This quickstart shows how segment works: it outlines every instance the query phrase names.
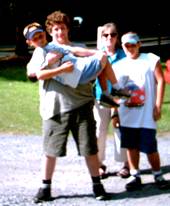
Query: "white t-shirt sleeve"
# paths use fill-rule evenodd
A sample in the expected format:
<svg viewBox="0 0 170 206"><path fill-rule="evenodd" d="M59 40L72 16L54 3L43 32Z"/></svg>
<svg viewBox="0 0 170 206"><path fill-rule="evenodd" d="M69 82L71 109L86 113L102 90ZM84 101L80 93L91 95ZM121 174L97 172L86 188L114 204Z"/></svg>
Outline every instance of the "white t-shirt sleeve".
<svg viewBox="0 0 170 206"><path fill-rule="evenodd" d="M45 64L45 60L46 52L41 48L36 48L33 52L33 54L28 64L27 65L27 72L28 76L32 76L32 75L36 74L36 72L42 69L44 62Z"/></svg>

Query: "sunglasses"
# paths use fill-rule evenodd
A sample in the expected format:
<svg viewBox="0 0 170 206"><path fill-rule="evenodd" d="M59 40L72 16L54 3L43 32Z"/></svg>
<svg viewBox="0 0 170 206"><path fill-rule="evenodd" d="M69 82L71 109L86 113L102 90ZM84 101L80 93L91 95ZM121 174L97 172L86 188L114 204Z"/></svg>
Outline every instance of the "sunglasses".
<svg viewBox="0 0 170 206"><path fill-rule="evenodd" d="M136 48L137 44L125 44L124 46L127 48Z"/></svg>
<svg viewBox="0 0 170 206"><path fill-rule="evenodd" d="M102 36L106 38L110 35L112 38L117 36L117 33L115 32L111 33L107 34L105 32Z"/></svg>
<svg viewBox="0 0 170 206"><path fill-rule="evenodd" d="M31 39L32 41L37 42L39 39L43 39L44 37L44 35L42 34L38 34L40 35L37 35Z"/></svg>

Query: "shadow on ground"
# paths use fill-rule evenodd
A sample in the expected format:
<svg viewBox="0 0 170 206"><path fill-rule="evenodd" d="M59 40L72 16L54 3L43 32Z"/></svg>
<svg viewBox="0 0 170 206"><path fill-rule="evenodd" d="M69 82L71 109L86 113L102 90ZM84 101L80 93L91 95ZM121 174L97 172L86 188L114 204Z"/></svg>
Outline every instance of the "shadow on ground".
<svg viewBox="0 0 170 206"><path fill-rule="evenodd" d="M164 175L165 174L170 172L170 165L165 165L167 166L162 166L161 169ZM141 170L141 174L151 174L151 169L143 169L145 170Z"/></svg>
<svg viewBox="0 0 170 206"><path fill-rule="evenodd" d="M8 56L0 57L0 77L9 80L25 81L29 80L28 79L26 75L26 65L28 62L30 58L30 56L23 56L12 55Z"/></svg>
<svg viewBox="0 0 170 206"><path fill-rule="evenodd" d="M125 191L118 193L120 192L114 193L109 193L108 199L104 201L115 200L120 200L129 198L136 199L144 198L148 197L157 196L163 194L169 194L170 192L170 180L168 180L168 185L166 189L162 190L158 188L157 187L153 182L149 183L144 183L141 189L136 191L130 192L125 190ZM93 195L91 194L75 194L71 195L60 195L52 198L54 199L50 200L53 201L59 199L70 199L89 198L93 198ZM170 171L170 165L169 165L161 167L164 175ZM149 169L140 170L142 175L151 174L151 170ZM107 178L118 175L117 174L116 170L115 172L111 172L107 173L107 177L104 178Z"/></svg>
<svg viewBox="0 0 170 206"><path fill-rule="evenodd" d="M152 196L155 196L163 194L169 194L170 192L170 181L168 181L169 185L169 187L165 190L161 190L156 187L154 183L151 183L143 184L142 190L141 188L140 190L131 192L125 191L118 193L109 193L109 196L107 201L112 200L120 200L128 198L136 198L136 199L140 198L144 198ZM52 197L54 198L50 201L53 201L59 199L73 199L78 198L76 199L83 198L93 198L93 195L91 194L82 194L80 195L76 194L74 195L60 195L56 197Z"/></svg>

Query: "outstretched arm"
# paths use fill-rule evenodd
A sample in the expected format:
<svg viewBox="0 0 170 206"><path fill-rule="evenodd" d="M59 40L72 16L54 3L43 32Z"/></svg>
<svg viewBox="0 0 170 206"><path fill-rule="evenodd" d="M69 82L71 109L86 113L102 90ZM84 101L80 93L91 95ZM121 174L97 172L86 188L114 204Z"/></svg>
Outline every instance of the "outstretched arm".
<svg viewBox="0 0 170 206"><path fill-rule="evenodd" d="M154 109L153 113L153 117L155 121L160 119L161 117L161 109L163 101L165 87L165 83L163 75L162 67L160 62L158 62L156 66L154 76L155 74L156 84L157 84L156 91L156 100Z"/></svg>
<svg viewBox="0 0 170 206"><path fill-rule="evenodd" d="M93 56L91 55L97 54L95 53L99 50L95 49L91 49L80 47L70 47L70 50L74 55L82 57L89 56Z"/></svg>

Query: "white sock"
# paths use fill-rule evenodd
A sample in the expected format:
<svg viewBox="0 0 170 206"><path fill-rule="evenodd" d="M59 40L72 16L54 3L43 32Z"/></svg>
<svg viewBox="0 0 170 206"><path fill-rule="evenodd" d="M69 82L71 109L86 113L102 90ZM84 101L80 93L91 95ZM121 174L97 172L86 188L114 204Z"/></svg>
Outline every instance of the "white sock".
<svg viewBox="0 0 170 206"><path fill-rule="evenodd" d="M160 170L158 171L152 171L152 173L154 176L158 176L162 175L162 171Z"/></svg>
<svg viewBox="0 0 170 206"><path fill-rule="evenodd" d="M48 184L42 183L41 188L46 189L46 188L50 188L51 186L51 184Z"/></svg>
<svg viewBox="0 0 170 206"><path fill-rule="evenodd" d="M112 85L113 88L117 90L121 89L120 88L120 85L117 83L116 83Z"/></svg>
<svg viewBox="0 0 170 206"><path fill-rule="evenodd" d="M136 169L130 169L130 174L133 176L140 176L140 171Z"/></svg>

